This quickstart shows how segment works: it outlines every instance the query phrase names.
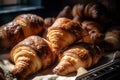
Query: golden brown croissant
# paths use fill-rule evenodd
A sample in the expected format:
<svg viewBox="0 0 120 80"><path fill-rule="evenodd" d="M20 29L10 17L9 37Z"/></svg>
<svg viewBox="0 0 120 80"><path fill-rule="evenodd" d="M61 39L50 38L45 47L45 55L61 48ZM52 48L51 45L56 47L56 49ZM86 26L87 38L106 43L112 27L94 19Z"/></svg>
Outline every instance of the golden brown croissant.
<svg viewBox="0 0 120 80"><path fill-rule="evenodd" d="M14 20L0 27L0 47L10 48L12 47L22 40L31 35L36 34L42 34L42 33L44 30L45 29L44 20L40 17L36 15L32 14L24 14L17 16Z"/></svg>
<svg viewBox="0 0 120 80"><path fill-rule="evenodd" d="M42 33L45 28L45 26L43 18L42 18L39 16L31 14L23 14L18 16L12 21L14 21L21 25L22 28L24 32L24 35L27 37L34 34L39 34L41 31Z"/></svg>
<svg viewBox="0 0 120 80"><path fill-rule="evenodd" d="M81 42L85 42L89 43L96 44L100 43L104 38L104 34L102 32L102 27L99 23L92 21L91 21L85 20L87 21L83 21L81 24L83 25L81 26L83 30L82 32L83 32L82 36L83 36L81 40L79 41Z"/></svg>
<svg viewBox="0 0 120 80"><path fill-rule="evenodd" d="M10 60L15 63L13 70L11 72L16 76L19 78L23 78L23 79L27 77L29 75L34 73L39 70L44 69L51 65L55 60L56 55L52 53L51 44L46 40L38 36L31 36L27 38L20 42L14 47L13 48L10 53Z"/></svg>
<svg viewBox="0 0 120 80"><path fill-rule="evenodd" d="M89 68L94 65L98 63L98 62L101 57L101 52L102 52L100 48L97 46L87 43L78 43L76 44L75 44L70 47L66 50L64 52L60 61L57 66L53 69L53 72L59 75L66 75L73 72L77 71L78 68L82 67L87 69L88 68Z"/></svg>
<svg viewBox="0 0 120 80"><path fill-rule="evenodd" d="M72 11L70 7L71 6L65 6L63 10L59 12L59 13L56 18L64 17L67 18L72 19L73 18Z"/></svg>
<svg viewBox="0 0 120 80"><path fill-rule="evenodd" d="M78 40L81 39L82 30L80 26L77 22L72 21L71 19L65 18L58 18L54 23L48 30L48 31L47 37L48 39L52 45L52 46L56 53L57 52L58 53L65 49L65 48L73 43Z"/></svg>
<svg viewBox="0 0 120 80"><path fill-rule="evenodd" d="M17 43L25 38L23 31L21 27L18 23L14 22L10 22L0 27L0 48L7 48L12 47Z"/></svg>

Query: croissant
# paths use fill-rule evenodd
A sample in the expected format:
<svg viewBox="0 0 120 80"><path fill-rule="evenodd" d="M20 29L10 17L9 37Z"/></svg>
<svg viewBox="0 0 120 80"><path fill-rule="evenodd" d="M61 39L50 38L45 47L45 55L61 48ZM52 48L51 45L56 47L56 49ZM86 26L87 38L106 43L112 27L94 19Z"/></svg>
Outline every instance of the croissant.
<svg viewBox="0 0 120 80"><path fill-rule="evenodd" d="M75 4L73 7L72 11L72 15L75 17L78 16L81 18L79 19L82 19L84 15L84 12L85 4L81 3L82 4L78 3L80 4Z"/></svg>
<svg viewBox="0 0 120 80"><path fill-rule="evenodd" d="M85 19L91 20L95 20L96 22L96 20L102 23L106 23L107 18L106 15L107 11L105 6L99 3L95 2L89 2L91 3L83 4L85 3L77 4L76 4L73 6L72 13L74 17L77 16L79 16L81 20L87 20Z"/></svg>
<svg viewBox="0 0 120 80"><path fill-rule="evenodd" d="M51 65L53 63L54 63L56 55L52 53L51 44L46 40L38 36L32 35L34 36L30 36L25 39L17 44L15 47L14 46L10 52L9 57L10 55L10 60L15 64L13 70L10 72L14 75L18 77L19 78L17 79L22 78L22 80L26 78L28 78L26 77L38 71L39 70L44 69Z"/></svg>
<svg viewBox="0 0 120 80"><path fill-rule="evenodd" d="M63 75L61 76L69 74L73 72L77 71L78 68L82 67L86 69L90 68L90 67L95 65L96 64L97 64L100 59L102 55L102 50L97 46L92 44L86 43L79 43L75 44L70 47L66 50L64 51L60 61L57 66L53 69L53 72L58 75ZM82 71L81 72L82 74Z"/></svg>
<svg viewBox="0 0 120 80"><path fill-rule="evenodd" d="M99 44L102 40L103 42L104 37L103 30L103 26L96 22L92 21L91 21L86 20L82 22L81 25L83 26L81 26L83 30L82 33L83 31L82 36L83 36L81 40L79 41L81 42L85 42L95 44Z"/></svg>
<svg viewBox="0 0 120 80"><path fill-rule="evenodd" d="M25 36L27 36L27 37L33 34L38 34L44 30L45 28L45 26L43 18L39 16L31 14L23 14L18 16L12 21L14 21L21 25L24 32ZM26 30L27 30L27 31L26 32Z"/></svg>
<svg viewBox="0 0 120 80"><path fill-rule="evenodd" d="M105 14L106 10L105 6L99 3L88 3L85 8L84 12L85 16L90 17L94 18L92 19L97 19L97 18L101 19L104 18L106 13Z"/></svg>
<svg viewBox="0 0 120 80"><path fill-rule="evenodd" d="M60 11L56 18L65 17L71 19L73 18L72 11L70 7L71 6L65 6L62 11Z"/></svg>
<svg viewBox="0 0 120 80"><path fill-rule="evenodd" d="M23 14L21 15L20 15L15 18L14 19L14 20L0 27L0 47L5 48L11 48L17 44L19 42L29 36L35 34L42 34L42 33L44 30L45 29L44 20L40 17L36 15L32 14Z"/></svg>
<svg viewBox="0 0 120 80"><path fill-rule="evenodd" d="M114 26L110 28L106 31L104 39L101 43L102 46L101 47L106 51L110 51L119 50L120 48L120 44L119 46L120 42L120 27L118 26Z"/></svg>
<svg viewBox="0 0 120 80"><path fill-rule="evenodd" d="M53 51L58 54L58 53L62 51L70 45L76 41L82 38L81 36L82 32L82 29L78 23L71 20L72 19L64 18L58 18L53 24L52 26L48 28L48 35L47 33L48 42L49 40L52 45Z"/></svg>

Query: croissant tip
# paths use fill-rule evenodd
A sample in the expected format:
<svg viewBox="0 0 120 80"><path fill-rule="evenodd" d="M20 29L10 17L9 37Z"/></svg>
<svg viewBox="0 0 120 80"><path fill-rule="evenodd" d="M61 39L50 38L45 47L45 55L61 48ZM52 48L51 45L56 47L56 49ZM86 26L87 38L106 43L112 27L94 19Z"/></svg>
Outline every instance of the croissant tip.
<svg viewBox="0 0 120 80"><path fill-rule="evenodd" d="M66 75L62 73L62 72L66 69L62 66L57 67L59 66L55 67L53 70L53 74L54 73L58 75Z"/></svg>

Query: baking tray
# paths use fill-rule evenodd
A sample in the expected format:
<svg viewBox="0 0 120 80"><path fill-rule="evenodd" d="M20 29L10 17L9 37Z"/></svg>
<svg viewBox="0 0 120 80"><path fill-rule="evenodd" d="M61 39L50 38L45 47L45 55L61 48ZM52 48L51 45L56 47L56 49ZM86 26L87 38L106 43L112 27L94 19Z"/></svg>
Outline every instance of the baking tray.
<svg viewBox="0 0 120 80"><path fill-rule="evenodd" d="M114 54L110 56L112 56L111 59L110 61L109 59L109 61L94 68L89 70L86 74L82 75L77 77L76 80L120 80L120 76L119 78L120 74L120 52L118 51L114 52L116 53L112 53Z"/></svg>

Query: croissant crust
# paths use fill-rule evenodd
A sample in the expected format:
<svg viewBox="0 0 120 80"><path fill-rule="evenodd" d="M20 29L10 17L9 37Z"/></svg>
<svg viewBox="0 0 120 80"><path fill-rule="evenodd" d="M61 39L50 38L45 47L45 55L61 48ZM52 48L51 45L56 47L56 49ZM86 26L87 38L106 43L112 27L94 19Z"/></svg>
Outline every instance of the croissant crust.
<svg viewBox="0 0 120 80"><path fill-rule="evenodd" d="M58 18L54 23L48 30L48 32L51 30L58 29L58 28L69 32L70 33L76 36L77 38L77 39L81 37L82 29L78 23L66 18Z"/></svg>
<svg viewBox="0 0 120 80"><path fill-rule="evenodd" d="M44 69L54 63L56 55L52 53L51 46L50 48L51 44L49 42L42 38L38 36L31 36L29 37L24 40L20 42L11 50L10 55L10 60L15 63L15 65L12 71L11 71L14 75L18 77L18 78L21 77L24 79L25 78L29 75L34 73L39 70Z"/></svg>

